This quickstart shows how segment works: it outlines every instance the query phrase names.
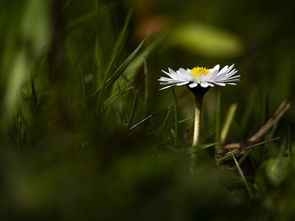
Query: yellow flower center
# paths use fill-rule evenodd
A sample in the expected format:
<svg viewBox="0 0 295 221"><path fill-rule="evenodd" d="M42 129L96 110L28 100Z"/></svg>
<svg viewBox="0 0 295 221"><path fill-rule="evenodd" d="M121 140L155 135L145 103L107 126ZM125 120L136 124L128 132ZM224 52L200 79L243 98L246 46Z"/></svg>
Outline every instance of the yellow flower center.
<svg viewBox="0 0 295 221"><path fill-rule="evenodd" d="M210 70L207 69L202 67L194 67L194 68L190 70L191 74L193 74L196 80L198 80L198 76L201 74L206 75L210 73Z"/></svg>

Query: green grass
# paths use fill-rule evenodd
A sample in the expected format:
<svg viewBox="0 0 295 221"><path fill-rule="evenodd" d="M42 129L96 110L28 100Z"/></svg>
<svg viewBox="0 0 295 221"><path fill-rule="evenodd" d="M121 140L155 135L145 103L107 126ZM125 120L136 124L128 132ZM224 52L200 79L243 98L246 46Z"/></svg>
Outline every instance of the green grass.
<svg viewBox="0 0 295 221"><path fill-rule="evenodd" d="M190 1L180 7L177 1L151 3L154 10L163 16L158 17L146 8L145 14L141 11L140 2L90 0L87 4L76 1L30 1L0 1L0 65L0 171L1 185L0 214L1 220L229 220L292 220L295 202L293 196L295 192L294 167L294 125L292 84L294 80L290 73L293 66L292 55L286 48L292 49L293 45L283 45L295 32L278 35L276 31L286 23L273 23L273 30L261 16L271 20L272 7L261 13L259 3L248 13L260 22L246 21L240 10L248 5L246 0L238 4L228 0L221 5L212 0L198 3L199 13L195 13L196 2ZM161 69L198 66L214 66L217 62L222 65L235 63L242 80L234 87L214 87L205 95L201 122L200 145L192 148L194 97L185 86L159 91L160 86L157 80L162 74ZM145 25L144 20L154 16L157 24L166 24L165 28L145 38L136 35ZM192 152L196 155L194 173L190 173ZM165 15L175 16L175 10L183 12L176 16L173 24ZM275 10L286 18L291 15ZM265 29L265 33L258 32L262 25ZM223 14L223 18L216 17L216 12ZM228 9L237 17L233 20ZM191 40L191 34L198 37ZM192 25L197 18L198 23Z"/></svg>

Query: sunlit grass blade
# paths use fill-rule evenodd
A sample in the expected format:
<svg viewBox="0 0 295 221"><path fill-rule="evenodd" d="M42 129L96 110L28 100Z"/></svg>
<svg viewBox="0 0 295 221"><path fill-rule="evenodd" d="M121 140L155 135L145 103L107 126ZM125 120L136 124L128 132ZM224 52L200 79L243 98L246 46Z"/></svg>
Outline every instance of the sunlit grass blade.
<svg viewBox="0 0 295 221"><path fill-rule="evenodd" d="M224 125L221 132L220 140L221 144L222 142L223 144L226 139L228 132L233 120L235 113L237 109L237 104L232 104L229 108L226 118Z"/></svg>

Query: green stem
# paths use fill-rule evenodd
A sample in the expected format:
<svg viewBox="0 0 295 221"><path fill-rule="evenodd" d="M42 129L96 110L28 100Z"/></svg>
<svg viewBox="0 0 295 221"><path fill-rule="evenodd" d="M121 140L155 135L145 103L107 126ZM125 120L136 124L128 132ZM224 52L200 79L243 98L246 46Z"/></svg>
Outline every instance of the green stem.
<svg viewBox="0 0 295 221"><path fill-rule="evenodd" d="M195 102L195 112L194 129L193 141L192 146L194 147L198 145L199 143L200 126L201 115L202 101L202 97L196 97Z"/></svg>
<svg viewBox="0 0 295 221"><path fill-rule="evenodd" d="M192 147L197 148L196 150L198 150L199 140L201 118L202 102L204 96L209 89L209 87L205 88L204 88L200 86L199 87L191 88L189 86L190 91L194 94L195 98L195 112L194 129L194 133L193 138ZM195 165L196 159L196 155L197 151L196 151L192 154L191 155L191 162L190 171L193 173L197 172L195 170L196 166Z"/></svg>

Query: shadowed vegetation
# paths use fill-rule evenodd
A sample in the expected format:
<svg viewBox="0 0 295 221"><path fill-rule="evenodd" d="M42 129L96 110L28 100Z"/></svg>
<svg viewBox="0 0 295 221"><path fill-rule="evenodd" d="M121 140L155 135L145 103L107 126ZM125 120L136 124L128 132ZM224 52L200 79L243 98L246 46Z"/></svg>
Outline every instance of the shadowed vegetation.
<svg viewBox="0 0 295 221"><path fill-rule="evenodd" d="M198 1L188 0L181 2L174 0L153 1L129 0L90 0L86 2L74 0L0 0L0 177L0 216L1 220L235 220L293 220L295 207L294 149L294 97L292 89L294 83L293 56L295 31L290 28L290 21L294 20L294 13L289 1L277 8L277 4L266 1L202 0ZM175 69L180 67L189 68L196 66L212 67L216 64L227 65L234 63L242 78L237 86L212 87L206 95L203 104L202 123L199 147L192 147L194 97L186 87L177 87L161 91L158 79L168 67ZM195 170L191 172L191 154L196 156L193 163Z"/></svg>

